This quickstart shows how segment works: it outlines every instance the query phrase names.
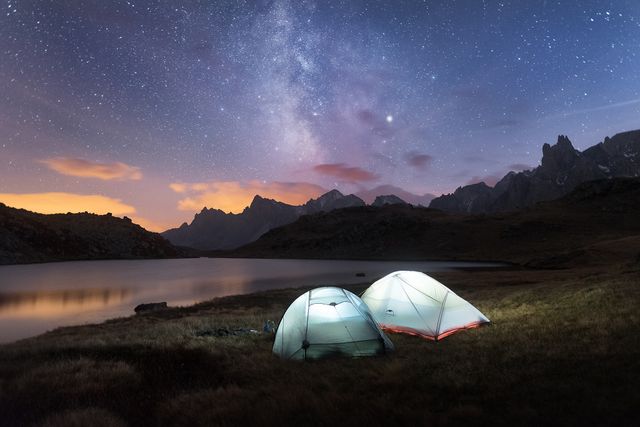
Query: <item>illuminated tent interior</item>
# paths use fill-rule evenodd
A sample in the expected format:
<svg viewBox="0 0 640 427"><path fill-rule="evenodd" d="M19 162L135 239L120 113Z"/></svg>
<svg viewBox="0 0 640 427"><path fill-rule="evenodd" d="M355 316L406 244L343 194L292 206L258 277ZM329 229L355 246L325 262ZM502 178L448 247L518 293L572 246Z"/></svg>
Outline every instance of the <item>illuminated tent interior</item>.
<svg viewBox="0 0 640 427"><path fill-rule="evenodd" d="M415 271L396 271L382 278L371 285L362 295L362 300L366 303L377 322L385 330L411 334L434 340L438 340L458 331L476 327L491 321L467 301L457 295L443 284L423 273Z"/></svg>
<svg viewBox="0 0 640 427"><path fill-rule="evenodd" d="M359 357L383 354L394 349L393 345L377 325L367 307L359 297L344 289L333 287L320 287L307 292L296 299L287 309L278 327L272 352L284 359L316 359L334 356Z"/></svg>

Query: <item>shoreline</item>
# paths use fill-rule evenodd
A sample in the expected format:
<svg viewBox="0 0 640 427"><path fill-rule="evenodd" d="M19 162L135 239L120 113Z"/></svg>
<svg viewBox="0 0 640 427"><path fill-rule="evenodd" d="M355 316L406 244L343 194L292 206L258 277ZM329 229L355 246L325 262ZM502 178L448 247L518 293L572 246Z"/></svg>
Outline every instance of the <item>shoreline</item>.
<svg viewBox="0 0 640 427"><path fill-rule="evenodd" d="M19 314L23 320L31 318L42 326L30 324L23 334L17 333L27 321L18 319L16 326L0 341L0 345L10 344L23 339L29 339L59 328L79 326L133 315L134 309L137 304L168 302L171 308L180 308L180 300L191 300L190 305L197 305L215 298L246 295L257 292L261 294L270 290L304 288L323 285L346 286L345 283L371 283L393 270L414 269L433 274L440 272L460 272L521 270L521 268L506 264L457 261L418 261L419 265L406 266L414 261L402 261L400 266L396 261L338 260L347 263L346 267L340 267L335 279L327 280L310 273L308 279L299 281L293 277L270 277L262 280L255 278L246 283L255 283L250 286L242 286L225 295L223 280L210 284L210 294L203 292L192 294L187 290L180 291L169 286L175 278L167 278L167 282L158 288L164 290L154 298L135 298L135 294L147 290L148 286L143 285L136 287L135 283L124 281L119 287L115 285L121 276L113 276L113 285L106 288L82 287L66 287L59 281L47 287L32 288L28 281L18 282L6 289L0 288L0 292L5 292L5 314L10 319ZM12 282L10 277L18 278L23 277L22 270L34 273L47 271L56 276L65 275L68 268L80 268L80 261L67 261L45 265L37 264L34 271L32 265L18 266L15 274L9 275L9 286ZM103 307L95 307L88 310L78 306L61 306L63 300L73 302L79 298L88 302L88 298L108 297L107 291L111 294L126 292L134 297L127 303L113 302ZM171 270L171 264L160 264L156 267L139 264L131 270L119 261L168 261L163 259L141 260L99 260L107 262L106 266L100 264L95 267L88 267L91 271L107 273L112 268L125 268L135 276L149 269L163 268ZM36 305L32 310L33 314L26 311L19 311L21 302L28 298L34 304L48 304L49 309L62 310L50 318L50 326L37 319ZM276 258L259 260L292 263L294 269L297 262L310 262L325 261L331 265L332 260L286 259ZM200 261L193 264L187 264L184 268L200 270ZM203 258L201 262L206 266L208 261L217 261L211 258ZM253 262L256 258L237 259ZM222 258L218 260L224 263L231 258ZM71 317L77 311L77 321ZM322 269L323 263L314 269ZM359 261L366 264L359 267ZM98 316L91 313L103 313ZM176 268L183 264L175 264ZM179 298L175 292L179 292ZM51 304L57 304L54 308Z"/></svg>
<svg viewBox="0 0 640 427"><path fill-rule="evenodd" d="M73 328L94 327L124 320L139 319L148 317L160 319L180 317L182 313L192 313L199 310L203 307L213 307L220 303L225 305L227 301L241 301L245 299L255 302L256 298L263 298L268 299L274 295L292 294L291 302L297 297L296 292L300 295L305 292L316 287L328 285L324 282L318 284L260 290L244 293L240 293L210 298L185 306L173 305L161 310L137 314L131 305L131 314L106 318L100 322L84 323L73 325L61 325L47 331L31 336L8 342L0 342L0 347L13 345L25 340L33 340L66 329ZM427 273L436 279L441 278L445 280L450 277L459 280L463 290L473 290L474 286L464 279L468 275L475 275L487 273L494 273L499 277L517 273L524 284L531 283L527 276L534 275L570 276L576 272L585 275L597 274L613 275L617 273L604 272L600 269L593 267L554 269L529 268L505 263L505 266L469 267L454 267ZM368 281L366 276L358 276L356 272L354 276L364 280L354 283L330 285L352 290L359 290L358 295L380 277L372 277ZM141 261L139 260L87 260L91 261ZM465 261L420 261L424 262L467 262ZM296 260L325 261L316 259L291 259ZM347 261L376 261L374 260L343 260ZM143 303L157 303L162 301L147 301ZM273 260L286 260L283 258L273 258ZM500 280L495 286L501 286ZM512 286L511 282L506 286ZM468 261L472 263L477 261Z"/></svg>
<svg viewBox="0 0 640 427"><path fill-rule="evenodd" d="M495 259L475 259L471 258L467 259L435 258L424 259L423 257L403 257L399 258L369 257L334 258L326 257L287 257L249 256L237 256L229 255L227 256L223 253L218 253L211 255L200 255L173 257L124 258L91 258L69 259L12 263L4 263L0 262L0 268L7 266L54 264L69 262L111 261L140 261L192 259L206 258L215 259L244 259L277 260L297 260L320 261L366 261L389 262L432 262L471 263L502 264L506 266L526 267L520 263Z"/></svg>

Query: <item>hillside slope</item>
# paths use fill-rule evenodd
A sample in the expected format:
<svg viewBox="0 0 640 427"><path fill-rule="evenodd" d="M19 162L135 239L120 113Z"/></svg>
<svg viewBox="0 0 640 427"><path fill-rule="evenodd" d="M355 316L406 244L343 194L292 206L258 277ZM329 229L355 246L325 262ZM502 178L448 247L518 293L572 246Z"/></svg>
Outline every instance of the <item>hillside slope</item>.
<svg viewBox="0 0 640 427"><path fill-rule="evenodd" d="M159 235L148 231L126 218L122 219L108 215L98 215L86 213L44 215L21 209L12 208L0 203L0 264L9 264L73 260L159 258L182 256L181 251Z"/></svg>

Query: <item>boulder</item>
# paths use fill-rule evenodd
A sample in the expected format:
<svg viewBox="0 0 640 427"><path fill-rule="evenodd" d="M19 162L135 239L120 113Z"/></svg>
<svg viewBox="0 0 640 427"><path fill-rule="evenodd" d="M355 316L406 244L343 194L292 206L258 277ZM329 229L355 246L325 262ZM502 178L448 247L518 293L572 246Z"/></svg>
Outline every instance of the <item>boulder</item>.
<svg viewBox="0 0 640 427"><path fill-rule="evenodd" d="M140 304L134 308L134 310L137 314L141 313L152 312L168 309L167 302L159 302L157 303L148 303Z"/></svg>

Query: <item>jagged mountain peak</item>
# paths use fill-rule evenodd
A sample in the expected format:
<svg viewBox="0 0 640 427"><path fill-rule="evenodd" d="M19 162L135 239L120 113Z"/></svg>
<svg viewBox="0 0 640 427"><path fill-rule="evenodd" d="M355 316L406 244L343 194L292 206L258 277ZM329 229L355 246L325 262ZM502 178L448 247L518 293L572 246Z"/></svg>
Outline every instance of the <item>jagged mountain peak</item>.
<svg viewBox="0 0 640 427"><path fill-rule="evenodd" d="M318 198L319 199L325 199L327 198L336 199L340 198L345 197L343 193L336 189L333 189L325 193Z"/></svg>
<svg viewBox="0 0 640 427"><path fill-rule="evenodd" d="M256 194L252 200L248 208L255 208L261 206L279 203L272 199L265 198L261 196Z"/></svg>
<svg viewBox="0 0 640 427"><path fill-rule="evenodd" d="M564 135L559 135L556 144L552 146L547 143L544 144L542 149L543 155L541 163L543 169L551 169L555 170L568 168L572 166L581 153L574 148L568 137Z"/></svg>
<svg viewBox="0 0 640 427"><path fill-rule="evenodd" d="M617 134L581 152L574 148L569 138L564 135L559 135L556 144L552 145L545 143L542 149L543 154L540 166L531 170L522 172L510 172L499 181L494 188L472 185L459 188L452 194L442 196L433 200L430 207L452 212L482 213L513 210L531 206L540 201L550 200L563 196L584 182L606 178L640 176L640 130L636 130Z"/></svg>
<svg viewBox="0 0 640 427"><path fill-rule="evenodd" d="M352 194L346 196L336 189L334 189L316 198L318 199L312 199L302 206L306 214L313 213L320 211L328 211L341 208L356 206L363 206L366 204L359 198Z"/></svg>

